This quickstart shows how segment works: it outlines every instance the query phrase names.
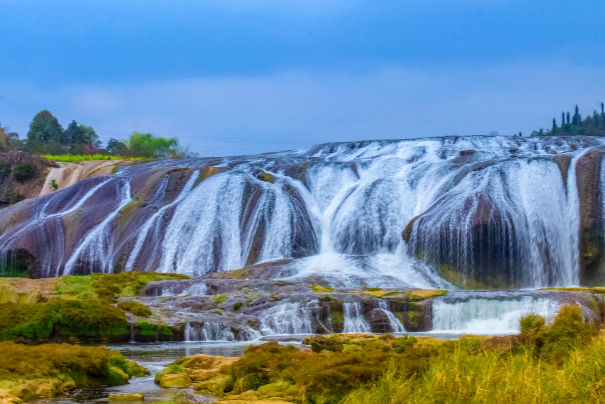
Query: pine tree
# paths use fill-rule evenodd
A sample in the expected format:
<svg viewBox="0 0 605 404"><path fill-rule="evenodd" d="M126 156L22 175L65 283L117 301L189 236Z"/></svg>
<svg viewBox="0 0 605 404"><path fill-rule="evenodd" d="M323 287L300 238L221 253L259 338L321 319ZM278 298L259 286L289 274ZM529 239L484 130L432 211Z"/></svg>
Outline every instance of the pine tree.
<svg viewBox="0 0 605 404"><path fill-rule="evenodd" d="M570 121L570 114L568 110L567 115L567 124L568 124L572 123Z"/></svg>
<svg viewBox="0 0 605 404"><path fill-rule="evenodd" d="M575 112L573 116L572 123L577 126L581 125L581 116L580 116L578 107L576 104L575 108Z"/></svg>
<svg viewBox="0 0 605 404"><path fill-rule="evenodd" d="M553 122L551 132L554 136L555 135L558 129L556 122L556 120L557 119L553 118Z"/></svg>

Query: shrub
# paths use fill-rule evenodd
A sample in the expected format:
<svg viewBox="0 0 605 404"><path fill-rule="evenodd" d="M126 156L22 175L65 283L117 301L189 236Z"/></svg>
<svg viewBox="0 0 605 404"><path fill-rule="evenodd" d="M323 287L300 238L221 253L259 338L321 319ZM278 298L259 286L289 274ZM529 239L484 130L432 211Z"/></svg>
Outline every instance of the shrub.
<svg viewBox="0 0 605 404"><path fill-rule="evenodd" d="M54 179L51 181L51 185L55 190L58 189L58 185L56 181Z"/></svg>
<svg viewBox="0 0 605 404"><path fill-rule="evenodd" d="M243 305L243 303L242 302L239 302L235 303L233 307L233 311L238 311Z"/></svg>
<svg viewBox="0 0 605 404"><path fill-rule="evenodd" d="M151 317L152 313L149 307L141 303L134 301L120 301L117 306L122 310L130 312L135 315L142 317Z"/></svg>
<svg viewBox="0 0 605 404"><path fill-rule="evenodd" d="M36 175L37 170L36 166L30 163L20 164L15 167L13 171L13 176L16 181L20 182L24 182L32 178Z"/></svg>

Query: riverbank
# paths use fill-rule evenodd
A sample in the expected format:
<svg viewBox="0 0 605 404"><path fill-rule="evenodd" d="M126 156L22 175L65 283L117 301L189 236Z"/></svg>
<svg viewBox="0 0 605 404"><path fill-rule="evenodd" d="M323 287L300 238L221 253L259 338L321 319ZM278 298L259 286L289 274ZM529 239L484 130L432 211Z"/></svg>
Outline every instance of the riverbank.
<svg viewBox="0 0 605 404"><path fill-rule="evenodd" d="M0 342L0 404L16 404L37 396L55 396L79 388L83 388L98 385L116 385L127 384L131 376L143 376L148 372L133 361L127 359L118 352L100 347L83 347L66 344L47 344L36 346L27 346L10 342Z"/></svg>
<svg viewBox="0 0 605 404"><path fill-rule="evenodd" d="M458 342L407 336L396 338L390 335L337 335L308 337L305 342L312 348L303 350L292 346L284 346L274 342L249 347L241 359L197 355L179 359L155 376L158 383L171 382L183 387L190 386L198 393L215 395L224 403L278 401L297 403L345 403L349 404L422 403L577 403L602 402L605 398L601 380L605 377L605 336L599 335L600 325L585 320L579 307L565 304L549 326L540 315L528 315L521 320L521 334L499 337L463 336Z"/></svg>

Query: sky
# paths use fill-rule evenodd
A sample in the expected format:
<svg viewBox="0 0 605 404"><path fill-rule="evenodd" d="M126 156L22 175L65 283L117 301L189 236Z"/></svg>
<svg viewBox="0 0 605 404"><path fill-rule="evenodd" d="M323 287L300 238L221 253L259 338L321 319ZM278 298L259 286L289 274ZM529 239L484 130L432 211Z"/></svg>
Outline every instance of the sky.
<svg viewBox="0 0 605 404"><path fill-rule="evenodd" d="M33 115L45 108L53 113L65 128L73 120L93 127L102 139L126 139L133 130L180 138L181 143L202 156L240 155L304 148L318 143L378 139L401 139L433 136L531 133L535 129L552 126L552 119L578 104L583 115L598 109L605 98L605 2L601 0L531 0L408 0L404 1L312 0L98 0L80 1L0 0L0 123L25 137Z"/></svg>

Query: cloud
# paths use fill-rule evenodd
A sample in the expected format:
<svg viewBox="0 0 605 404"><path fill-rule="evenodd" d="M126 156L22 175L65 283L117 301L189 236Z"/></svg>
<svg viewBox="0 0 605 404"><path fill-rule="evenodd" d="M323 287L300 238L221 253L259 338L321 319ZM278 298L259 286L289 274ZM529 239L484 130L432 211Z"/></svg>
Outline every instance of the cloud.
<svg viewBox="0 0 605 404"><path fill-rule="evenodd" d="M293 71L262 77L226 77L152 82L134 85L89 85L67 86L43 92L30 84L0 83L5 98L0 105L5 114L0 120L24 135L31 117L41 109L48 108L66 125L71 119L94 127L103 138L125 138L132 130L147 131L167 136L176 136L203 155L229 155L255 153L307 147L315 143L390 138L409 138L431 136L488 134L495 129L505 136L522 131L526 136L534 129L550 126L552 117L558 117L562 109L571 110L577 102L584 114L593 112L605 91L605 83L596 79L605 73L605 68L576 66L567 64L512 64L503 66L451 69L412 69L390 67L361 74L338 72L326 74L304 71Z"/></svg>

